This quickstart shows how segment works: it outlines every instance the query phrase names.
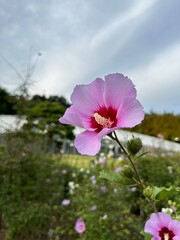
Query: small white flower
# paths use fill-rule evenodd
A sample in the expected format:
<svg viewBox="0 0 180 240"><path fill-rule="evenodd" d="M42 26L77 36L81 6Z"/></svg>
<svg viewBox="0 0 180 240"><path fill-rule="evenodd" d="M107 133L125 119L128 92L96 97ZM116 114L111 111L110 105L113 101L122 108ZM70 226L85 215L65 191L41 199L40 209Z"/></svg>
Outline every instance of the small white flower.
<svg viewBox="0 0 180 240"><path fill-rule="evenodd" d="M106 213L105 215L101 217L102 220L106 220L108 216Z"/></svg>
<svg viewBox="0 0 180 240"><path fill-rule="evenodd" d="M173 209L171 208L162 208L162 212L169 214L172 214L173 213Z"/></svg>
<svg viewBox="0 0 180 240"><path fill-rule="evenodd" d="M74 194L74 190L72 189L70 189L69 192L70 194Z"/></svg>
<svg viewBox="0 0 180 240"><path fill-rule="evenodd" d="M72 181L71 180L68 184L68 185L70 188L74 188L75 186L74 187L74 182Z"/></svg>
<svg viewBox="0 0 180 240"><path fill-rule="evenodd" d="M55 231L53 229L49 229L48 232L48 236L51 237L52 237Z"/></svg>
<svg viewBox="0 0 180 240"><path fill-rule="evenodd" d="M115 193L119 192L118 191L117 188L114 188L113 191Z"/></svg>

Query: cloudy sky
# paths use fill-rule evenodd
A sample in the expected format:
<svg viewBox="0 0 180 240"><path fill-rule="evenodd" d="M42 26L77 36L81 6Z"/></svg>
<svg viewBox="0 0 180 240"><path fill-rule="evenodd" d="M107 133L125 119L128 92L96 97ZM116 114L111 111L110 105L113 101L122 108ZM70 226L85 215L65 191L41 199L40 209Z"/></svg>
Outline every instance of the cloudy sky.
<svg viewBox="0 0 180 240"><path fill-rule="evenodd" d="M32 65L38 60L33 76L34 84L30 90L31 94L59 95L63 95L68 98L76 84L88 83L98 77L103 77L109 73L118 72L122 73L132 79L138 91L138 98L144 107L146 112L152 111L159 112L171 112L180 114L180 9L180 0L174 0L60 0L0 0L0 86L12 92L16 90L20 80L10 64L23 75L25 75L27 67L30 62L30 54ZM38 56L39 52L43 56Z"/></svg>

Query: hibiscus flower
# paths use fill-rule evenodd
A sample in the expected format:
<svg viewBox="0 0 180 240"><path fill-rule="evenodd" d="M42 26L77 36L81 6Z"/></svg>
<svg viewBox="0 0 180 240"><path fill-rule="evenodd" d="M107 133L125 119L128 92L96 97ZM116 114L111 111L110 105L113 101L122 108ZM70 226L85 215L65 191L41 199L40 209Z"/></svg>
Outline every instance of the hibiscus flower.
<svg viewBox="0 0 180 240"><path fill-rule="evenodd" d="M157 212L159 213L155 213L151 214L150 219L146 222L144 231L147 233L151 234L153 236L152 240L180 240L180 222L176 220L173 220L170 215L167 214L162 212Z"/></svg>
<svg viewBox="0 0 180 240"><path fill-rule="evenodd" d="M135 126L140 123L144 117L144 113L143 108L140 103L136 98L136 90L132 81L123 75L119 73L110 74L105 76L105 80L99 78L95 79L92 83L85 85L77 85L74 90L71 96L72 106L66 110L64 116L59 119L60 123L67 124L80 127L85 129L85 131L76 136L74 144L77 149L79 153L92 156L96 155L99 151L101 146L101 140L105 135L109 134L117 129L124 128L131 128Z"/></svg>

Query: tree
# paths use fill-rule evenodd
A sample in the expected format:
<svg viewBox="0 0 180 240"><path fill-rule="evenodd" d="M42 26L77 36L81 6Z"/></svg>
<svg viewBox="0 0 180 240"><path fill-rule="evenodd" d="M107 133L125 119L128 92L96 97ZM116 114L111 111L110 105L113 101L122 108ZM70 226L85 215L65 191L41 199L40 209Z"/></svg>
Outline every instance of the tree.
<svg viewBox="0 0 180 240"><path fill-rule="evenodd" d="M0 114L7 114L11 115L16 114L17 110L16 107L17 101L16 97L11 95L4 89L0 87Z"/></svg>

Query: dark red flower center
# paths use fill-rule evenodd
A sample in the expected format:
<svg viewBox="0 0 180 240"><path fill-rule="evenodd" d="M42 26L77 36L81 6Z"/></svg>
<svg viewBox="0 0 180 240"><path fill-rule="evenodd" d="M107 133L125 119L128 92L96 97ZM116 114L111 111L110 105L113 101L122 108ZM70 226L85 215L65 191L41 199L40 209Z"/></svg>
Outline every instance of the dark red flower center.
<svg viewBox="0 0 180 240"><path fill-rule="evenodd" d="M173 240L173 238L175 235L173 232L166 227L164 227L159 231L159 235L161 238L161 240Z"/></svg>
<svg viewBox="0 0 180 240"><path fill-rule="evenodd" d="M106 107L102 107L95 111L93 116L92 116L90 120L91 126L92 128L96 129L97 132L99 132L104 128L112 128L116 126L117 122L116 116L117 114L117 110L111 107L110 107L107 109Z"/></svg>

